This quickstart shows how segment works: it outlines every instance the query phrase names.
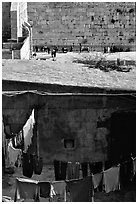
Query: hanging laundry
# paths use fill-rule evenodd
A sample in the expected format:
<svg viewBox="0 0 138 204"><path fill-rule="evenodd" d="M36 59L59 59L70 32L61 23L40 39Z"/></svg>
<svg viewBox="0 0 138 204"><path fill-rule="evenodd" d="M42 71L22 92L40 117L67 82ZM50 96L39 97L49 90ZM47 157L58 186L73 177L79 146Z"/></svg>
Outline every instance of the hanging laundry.
<svg viewBox="0 0 138 204"><path fill-rule="evenodd" d="M61 164L60 169L61 167L60 174L60 180L66 180L67 164L67 162L61 161L61 162L60 166Z"/></svg>
<svg viewBox="0 0 138 204"><path fill-rule="evenodd" d="M103 172L103 183L105 187L105 192L108 193L112 191L119 190L120 188L120 180L119 178L120 166L116 166L118 167L113 167Z"/></svg>
<svg viewBox="0 0 138 204"><path fill-rule="evenodd" d="M67 170L67 174L68 180L75 179L79 179L80 173L80 163L78 162L68 162Z"/></svg>
<svg viewBox="0 0 138 204"><path fill-rule="evenodd" d="M126 186L130 184L133 174L133 160L132 159L128 161L122 163L120 167L120 174L121 184L122 186Z"/></svg>
<svg viewBox="0 0 138 204"><path fill-rule="evenodd" d="M4 125L2 121L2 144L3 150L3 154L6 155L6 136L4 130Z"/></svg>
<svg viewBox="0 0 138 204"><path fill-rule="evenodd" d="M38 184L40 188L40 197L47 198L51 197L50 196L51 185L50 182L44 182L42 181L38 183Z"/></svg>
<svg viewBox="0 0 138 204"><path fill-rule="evenodd" d="M55 180L58 181L60 180L60 161L54 160L54 168L55 176Z"/></svg>
<svg viewBox="0 0 138 204"><path fill-rule="evenodd" d="M51 184L53 188L52 187L51 197L54 198L54 196L57 196L57 201L59 201L59 200L63 202L66 202L66 182L64 181L53 181L55 182L51 182Z"/></svg>
<svg viewBox="0 0 138 204"><path fill-rule="evenodd" d="M96 162L94 163L89 163L89 166L91 174L96 174L101 172L103 167L103 163L101 162Z"/></svg>
<svg viewBox="0 0 138 204"><path fill-rule="evenodd" d="M6 140L6 136L4 130L4 125L2 121L2 159L3 165L2 166L4 167L9 166L8 150L8 145L9 143L7 138Z"/></svg>
<svg viewBox="0 0 138 204"><path fill-rule="evenodd" d="M134 158L133 161L133 175L137 174L136 173L136 158Z"/></svg>
<svg viewBox="0 0 138 204"><path fill-rule="evenodd" d="M94 189L98 188L101 182L103 177L103 173L100 173L92 175L92 178Z"/></svg>
<svg viewBox="0 0 138 204"><path fill-rule="evenodd" d="M24 152L26 153L28 148L32 142L33 133L33 129L35 121L34 116L34 110L33 108L31 116L29 118L23 128L24 143Z"/></svg>
<svg viewBox="0 0 138 204"><path fill-rule="evenodd" d="M18 149L13 148L12 143L12 141L10 141L8 145L8 151L9 165L14 166L16 161L17 161L18 157L21 155L21 151L22 150Z"/></svg>
<svg viewBox="0 0 138 204"><path fill-rule="evenodd" d="M43 167L43 161L42 157L38 157L37 155L33 155L33 167L34 173L40 175L42 171Z"/></svg>
<svg viewBox="0 0 138 204"><path fill-rule="evenodd" d="M83 162L85 163L81 163L81 166L83 178L87 177L88 175L88 166L87 162Z"/></svg>
<svg viewBox="0 0 138 204"><path fill-rule="evenodd" d="M33 174L33 155L30 155L26 153L23 153L22 157L23 155L22 167L23 171L23 175L29 178L31 178Z"/></svg>
<svg viewBox="0 0 138 204"><path fill-rule="evenodd" d="M32 199L36 202L39 201L39 190L38 181L27 179L20 178L16 178L16 188L14 202L15 202L19 199Z"/></svg>
<svg viewBox="0 0 138 204"><path fill-rule="evenodd" d="M65 180L66 178L67 164L67 162L60 161L54 160L54 165L55 179L57 181L61 180Z"/></svg>
<svg viewBox="0 0 138 204"><path fill-rule="evenodd" d="M76 180L66 181L67 185L67 188L70 193L71 201L74 202L91 202L92 200L93 195L94 197L94 193L92 185L92 176L89 176L83 179Z"/></svg>
<svg viewBox="0 0 138 204"><path fill-rule="evenodd" d="M21 131L17 134L16 134L14 138L12 138L12 143L14 148L17 149L22 149L23 151L24 147L24 142L23 131Z"/></svg>

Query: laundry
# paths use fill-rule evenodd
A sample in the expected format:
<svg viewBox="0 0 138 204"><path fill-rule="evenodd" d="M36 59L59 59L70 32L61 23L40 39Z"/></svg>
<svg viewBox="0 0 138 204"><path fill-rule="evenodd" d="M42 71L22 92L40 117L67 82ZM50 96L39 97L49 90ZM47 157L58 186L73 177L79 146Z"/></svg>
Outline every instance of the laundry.
<svg viewBox="0 0 138 204"><path fill-rule="evenodd" d="M31 116L29 118L23 128L24 143L24 153L26 153L28 148L32 142L33 133L33 129L35 121L34 116L34 110L33 108Z"/></svg>
<svg viewBox="0 0 138 204"><path fill-rule="evenodd" d="M129 185L132 180L133 176L133 161L131 158L129 161L123 162L121 166L120 167L120 172L121 184L122 186L126 186Z"/></svg>
<svg viewBox="0 0 138 204"><path fill-rule="evenodd" d="M136 158L134 158L133 161L133 175L137 174L136 173Z"/></svg>
<svg viewBox="0 0 138 204"><path fill-rule="evenodd" d="M23 175L29 178L31 178L33 174L33 155L28 155L27 153L23 153L23 160L22 165L23 171Z"/></svg>
<svg viewBox="0 0 138 204"><path fill-rule="evenodd" d="M96 174L101 172L103 167L103 163L101 162L96 162L94 163L89 163L90 170L91 174Z"/></svg>
<svg viewBox="0 0 138 204"><path fill-rule="evenodd" d="M64 181L53 181L55 182L51 182L51 184L53 187L52 193L53 192L55 192L51 194L52 197L57 196L61 197L59 198L66 202L66 182Z"/></svg>
<svg viewBox="0 0 138 204"><path fill-rule="evenodd" d="M50 196L50 192L51 188L50 182L44 182L42 181L38 183L38 185L40 188L40 197L47 198L51 197Z"/></svg>
<svg viewBox="0 0 138 204"><path fill-rule="evenodd" d="M35 201L39 201L39 190L38 181L27 179L20 178L16 178L16 189L14 201L16 202L19 199L33 199Z"/></svg>
<svg viewBox="0 0 138 204"><path fill-rule="evenodd" d="M70 193L71 201L74 202L90 202L92 201L92 197L94 196L92 184L92 176L89 176L83 179L75 180L66 181L68 190Z"/></svg>
<svg viewBox="0 0 138 204"><path fill-rule="evenodd" d="M56 181L65 180L66 178L67 164L67 162L60 161L56 160L54 160L54 165L55 179Z"/></svg>
<svg viewBox="0 0 138 204"><path fill-rule="evenodd" d="M40 175L42 171L43 167L43 161L42 157L38 157L37 155L33 155L33 167L34 173Z"/></svg>
<svg viewBox="0 0 138 204"><path fill-rule="evenodd" d="M98 188L101 182L103 177L103 173L100 173L92 175L92 177L93 185L94 189Z"/></svg>
<svg viewBox="0 0 138 204"><path fill-rule="evenodd" d="M88 175L88 166L87 162L83 162L85 163L81 163L81 166L83 178L87 177Z"/></svg>
<svg viewBox="0 0 138 204"><path fill-rule="evenodd" d="M105 188L105 192L108 193L112 191L119 190L120 188L120 180L119 178L120 166L116 166L118 167L113 167L103 172L103 183Z"/></svg>
<svg viewBox="0 0 138 204"><path fill-rule="evenodd" d="M13 139L12 137L12 143L14 148L17 149L22 149L23 151L24 147L24 141L23 132L21 131L17 134L16 135Z"/></svg>
<svg viewBox="0 0 138 204"><path fill-rule="evenodd" d="M67 171L67 176L68 180L75 179L79 179L80 173L80 163L78 162L68 162Z"/></svg>
<svg viewBox="0 0 138 204"><path fill-rule="evenodd" d="M14 166L16 161L21 154L21 150L19 149L17 149L13 148L12 143L12 141L10 141L8 145L8 151L9 165Z"/></svg>

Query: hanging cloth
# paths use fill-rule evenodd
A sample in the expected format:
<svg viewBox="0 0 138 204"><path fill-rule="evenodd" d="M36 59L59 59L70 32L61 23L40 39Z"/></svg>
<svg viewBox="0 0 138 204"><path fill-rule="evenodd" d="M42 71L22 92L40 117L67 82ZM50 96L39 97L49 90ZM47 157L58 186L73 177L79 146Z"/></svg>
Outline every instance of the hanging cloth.
<svg viewBox="0 0 138 204"><path fill-rule="evenodd" d="M100 173L92 175L92 178L94 189L98 188L101 182L103 177L103 173Z"/></svg>
<svg viewBox="0 0 138 204"><path fill-rule="evenodd" d="M42 157L38 157L37 155L33 155L33 167L34 173L40 175L42 171L43 167L43 161Z"/></svg>
<svg viewBox="0 0 138 204"><path fill-rule="evenodd" d="M134 158L133 161L133 175L136 175L136 158Z"/></svg>
<svg viewBox="0 0 138 204"><path fill-rule="evenodd" d="M10 141L8 145L8 151L9 165L10 165L14 166L16 161L17 161L17 160L21 155L21 151L22 150L13 148L12 143L12 141Z"/></svg>
<svg viewBox="0 0 138 204"><path fill-rule="evenodd" d="M87 162L83 162L85 163L81 163L81 166L83 178L87 177L88 175L88 166Z"/></svg>
<svg viewBox="0 0 138 204"><path fill-rule="evenodd" d="M67 188L70 193L71 201L74 202L91 202L92 200L92 198L94 194L92 182L92 176L89 176L83 179L75 180L66 181L67 184Z"/></svg>
<svg viewBox="0 0 138 204"><path fill-rule="evenodd" d="M55 182L51 182L52 188L51 197L54 198L56 197L56 201L65 202L66 202L66 182L64 181L53 181Z"/></svg>
<svg viewBox="0 0 138 204"><path fill-rule="evenodd" d="M35 121L34 116L34 110L33 108L32 113L26 123L23 128L24 142L24 153L26 153L28 148L32 142L33 133L33 129Z"/></svg>
<svg viewBox="0 0 138 204"><path fill-rule="evenodd" d="M23 156L22 167L23 171L23 175L29 178L31 178L33 174L33 157L30 153L30 155L26 153L22 153L24 154L21 156Z"/></svg>
<svg viewBox="0 0 138 204"><path fill-rule="evenodd" d="M46 182L40 181L42 182L38 182L38 184L40 188L40 197L46 198L50 198L50 194L51 186L50 182Z"/></svg>
<svg viewBox="0 0 138 204"><path fill-rule="evenodd" d="M18 199L32 199L36 202L39 201L39 190L38 181L33 180L29 179L20 178L16 178L16 188L14 202L18 202Z"/></svg>
<svg viewBox="0 0 138 204"><path fill-rule="evenodd" d="M120 166L116 166L118 167L113 167L103 172L103 183L105 187L105 192L108 193L112 191L119 190L120 188L120 177L119 179Z"/></svg>
<svg viewBox="0 0 138 204"><path fill-rule="evenodd" d="M68 180L75 179L79 179L80 173L80 163L78 162L68 162L67 170L67 174Z"/></svg>
<svg viewBox="0 0 138 204"><path fill-rule="evenodd" d="M19 149L24 150L24 140L23 131L21 131L17 134L16 134L14 138L12 138L12 142L13 146L15 149Z"/></svg>
<svg viewBox="0 0 138 204"><path fill-rule="evenodd" d="M67 162L54 160L54 165L55 179L56 181L65 180L66 178L67 164Z"/></svg>

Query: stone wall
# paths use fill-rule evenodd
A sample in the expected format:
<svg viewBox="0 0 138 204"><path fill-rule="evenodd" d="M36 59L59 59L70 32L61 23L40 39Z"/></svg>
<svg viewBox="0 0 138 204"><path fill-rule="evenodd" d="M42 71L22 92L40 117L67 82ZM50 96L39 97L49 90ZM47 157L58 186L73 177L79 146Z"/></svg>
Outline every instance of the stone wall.
<svg viewBox="0 0 138 204"><path fill-rule="evenodd" d="M131 50L135 50L136 26L136 21L135 17L136 13L135 2L77 2L39 2L28 2L28 18L29 22L33 25L33 45L43 45L46 43L49 45L70 45L74 44L76 47L81 41L83 45L90 46L92 50L103 50L103 46L109 46L113 43L116 45L121 45L125 47L129 47Z"/></svg>

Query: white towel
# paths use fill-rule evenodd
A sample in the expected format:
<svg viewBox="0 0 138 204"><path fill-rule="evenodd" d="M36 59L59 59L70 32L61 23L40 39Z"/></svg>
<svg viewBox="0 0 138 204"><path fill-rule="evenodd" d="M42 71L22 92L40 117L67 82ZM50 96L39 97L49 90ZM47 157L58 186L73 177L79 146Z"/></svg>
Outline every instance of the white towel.
<svg viewBox="0 0 138 204"><path fill-rule="evenodd" d="M105 192L108 193L112 191L119 190L120 188L120 182L119 178L120 166L116 166L118 167L113 167L103 172L103 183L105 186Z"/></svg>

